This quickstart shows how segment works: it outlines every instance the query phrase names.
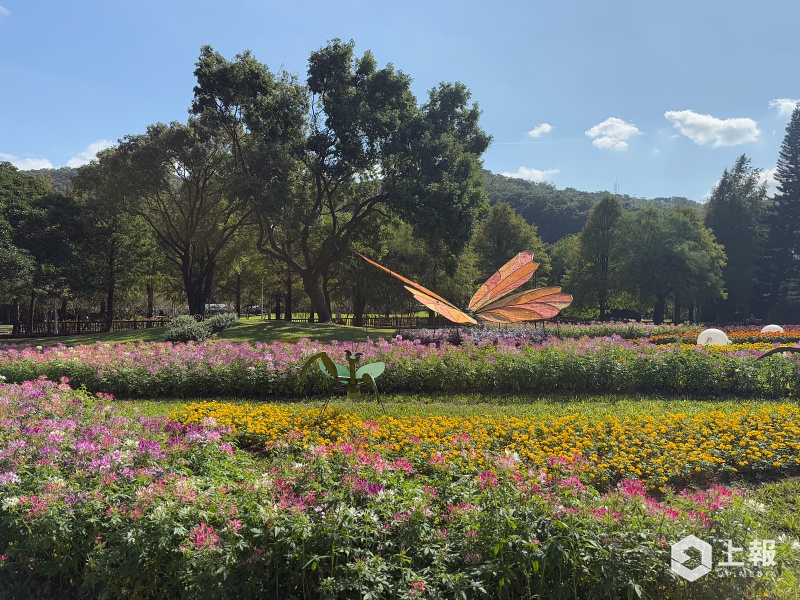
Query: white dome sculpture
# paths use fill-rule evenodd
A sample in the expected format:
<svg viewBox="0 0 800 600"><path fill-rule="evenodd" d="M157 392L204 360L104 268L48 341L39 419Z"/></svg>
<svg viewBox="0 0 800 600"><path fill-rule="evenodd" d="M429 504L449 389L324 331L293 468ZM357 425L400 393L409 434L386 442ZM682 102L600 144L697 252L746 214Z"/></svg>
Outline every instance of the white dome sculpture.
<svg viewBox="0 0 800 600"><path fill-rule="evenodd" d="M781 326L773 324L772 324L764 326L761 330L761 333L776 332L780 333L784 332L784 330Z"/></svg>
<svg viewBox="0 0 800 600"><path fill-rule="evenodd" d="M713 328L707 329L700 333L697 340L697 345L728 345L730 342L728 336L722 331L718 329Z"/></svg>

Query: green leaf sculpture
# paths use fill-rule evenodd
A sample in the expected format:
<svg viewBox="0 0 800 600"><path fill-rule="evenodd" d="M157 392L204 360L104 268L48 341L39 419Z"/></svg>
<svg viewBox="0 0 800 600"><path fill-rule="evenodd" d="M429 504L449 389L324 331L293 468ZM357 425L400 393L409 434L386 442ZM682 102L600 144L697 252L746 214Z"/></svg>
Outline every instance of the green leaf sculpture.
<svg viewBox="0 0 800 600"><path fill-rule="evenodd" d="M381 362L373 363L358 367L358 363L364 354L360 352L353 353L345 350L348 368L333 362L326 352L321 352L313 355L307 360L300 373L300 379L304 379L309 369L313 364L317 364L322 372L327 376L347 386L347 400L361 400L361 384L370 384L378 399L378 390L375 380L385 371L385 363Z"/></svg>

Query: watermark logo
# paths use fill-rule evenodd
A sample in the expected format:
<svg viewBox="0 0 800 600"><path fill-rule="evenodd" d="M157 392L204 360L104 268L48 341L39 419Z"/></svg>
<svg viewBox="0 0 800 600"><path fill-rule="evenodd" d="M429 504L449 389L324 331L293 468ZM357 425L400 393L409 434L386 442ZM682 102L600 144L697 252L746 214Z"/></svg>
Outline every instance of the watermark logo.
<svg viewBox="0 0 800 600"><path fill-rule="evenodd" d="M708 543L700 539L693 535L689 535L671 546L671 570L688 581L692 582L705 575L711 571L713 565L712 560L712 546ZM689 548L693 548L699 551L701 555L701 559L700 564L691 569L685 566L685 563L693 558L686 552Z"/></svg>
<svg viewBox="0 0 800 600"><path fill-rule="evenodd" d="M713 567L713 550L711 544L693 535L689 535L671 545L671 570L688 581L692 582L709 573ZM775 565L775 540L752 540L748 546L746 561L757 567L767 567ZM717 563L717 567L745 567L745 561L734 560L734 554L746 552L743 547L734 547L732 539L722 540L725 545L726 560ZM694 562L695 558L686 552L690 549L695 549L700 555L700 563L692 568L686 566L686 562Z"/></svg>

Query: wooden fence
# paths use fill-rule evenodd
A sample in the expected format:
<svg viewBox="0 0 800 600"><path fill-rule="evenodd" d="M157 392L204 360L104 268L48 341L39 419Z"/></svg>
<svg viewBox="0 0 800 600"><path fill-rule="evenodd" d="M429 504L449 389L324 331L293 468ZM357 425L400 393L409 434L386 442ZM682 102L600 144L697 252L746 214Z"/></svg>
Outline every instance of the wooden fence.
<svg viewBox="0 0 800 600"><path fill-rule="evenodd" d="M454 324L440 317L436 317L431 321L428 317L410 316L390 316L390 317L371 315L364 315L363 320L363 327L368 328L395 329L433 328L454 327ZM333 323L354 326L354 318L351 316L344 316L340 318L333 317ZM291 323L308 323L309 319L306 317L292 317ZM279 322L284 319L278 319Z"/></svg>
<svg viewBox="0 0 800 600"><path fill-rule="evenodd" d="M47 336L66 336L84 334L100 333L105 331L106 321L81 321L67 320L58 322L56 331L56 325L54 321L34 323L32 330L28 322L20 323L19 337ZM437 328L450 327L455 325L440 317L436 317L432 320L427 317L413 316L391 316L363 315L363 327L375 329L394 329ZM169 317L161 318L129 320L113 320L112 325L112 331L133 331L166 326L170 321ZM351 315L334 320L335 323L353 326L354 319ZM309 323L308 317L294 317L292 323Z"/></svg>
<svg viewBox="0 0 800 600"><path fill-rule="evenodd" d="M19 335L24 336L73 335L88 333L99 333L105 331L106 321L81 321L68 320L57 322L57 331L55 321L33 323L32 330L29 323L20 323L20 330ZM163 327L169 323L170 318L156 318L152 319L124 320L113 320L112 325L112 331L132 331L157 327Z"/></svg>

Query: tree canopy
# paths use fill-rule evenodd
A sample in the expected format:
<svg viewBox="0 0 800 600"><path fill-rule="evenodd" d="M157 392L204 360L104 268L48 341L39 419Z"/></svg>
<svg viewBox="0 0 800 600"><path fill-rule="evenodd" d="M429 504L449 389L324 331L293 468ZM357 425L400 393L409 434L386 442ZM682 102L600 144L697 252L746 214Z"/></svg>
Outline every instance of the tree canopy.
<svg viewBox="0 0 800 600"><path fill-rule="evenodd" d="M221 125L238 170L244 177L239 194L252 200L261 233L258 246L262 252L282 262L300 276L313 307L323 321L331 320L330 309L320 286L332 263L343 257L356 233L376 211L389 210L410 222L423 236L434 231L453 249L461 249L471 235L474 219L486 202L481 180L480 159L490 140L478 125L479 108L469 104L470 94L464 84L442 84L430 91L427 102L419 106L410 89L410 77L388 65L380 69L370 51L356 58L353 44L334 40L311 54L305 86L285 73L275 75L246 51L229 62L207 45L202 49L195 73L198 81L192 110L201 120Z"/></svg>

